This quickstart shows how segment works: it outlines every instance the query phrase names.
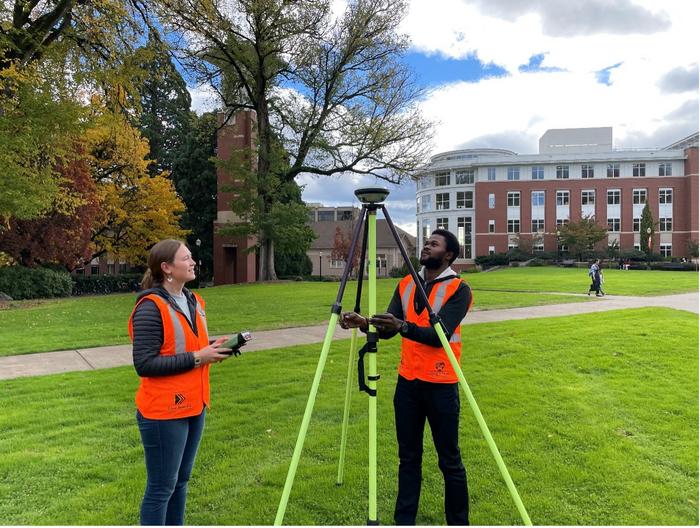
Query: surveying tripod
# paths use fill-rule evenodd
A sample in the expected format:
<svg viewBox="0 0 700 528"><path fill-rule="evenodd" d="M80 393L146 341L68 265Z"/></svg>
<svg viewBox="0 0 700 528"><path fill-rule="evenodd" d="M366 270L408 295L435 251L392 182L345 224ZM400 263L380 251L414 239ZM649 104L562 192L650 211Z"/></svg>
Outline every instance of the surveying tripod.
<svg viewBox="0 0 700 528"><path fill-rule="evenodd" d="M452 350L439 318L433 311L423 287L383 203L389 193L387 189L380 187L356 189L355 194L362 204L362 210L354 229L336 300L331 309L331 314L313 381L274 524L278 526L282 524L293 482L305 440L318 389L336 327L342 311L341 302L350 273L361 229L364 227L356 301L354 311L359 314L362 288L362 280L365 258L368 257L368 315L376 314L376 213L380 208L416 287L416 292L429 312L429 320L436 332L464 391L482 432L496 461L503 478L525 524L532 525L528 515ZM358 379L360 390L369 394L368 507L368 525L378 525L377 504L377 435L376 431L377 399L377 367L376 358L378 337L376 329L370 322L367 334L367 342L359 352L358 365ZM351 375L357 340L357 329L352 329L343 420L337 484L342 485L351 388ZM367 383L364 379L364 354L369 354Z"/></svg>

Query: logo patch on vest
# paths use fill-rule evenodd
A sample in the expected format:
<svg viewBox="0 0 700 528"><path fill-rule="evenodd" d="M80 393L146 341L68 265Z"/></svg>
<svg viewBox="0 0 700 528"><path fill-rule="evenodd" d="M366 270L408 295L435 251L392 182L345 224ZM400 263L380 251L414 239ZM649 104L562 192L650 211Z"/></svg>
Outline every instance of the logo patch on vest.
<svg viewBox="0 0 700 528"><path fill-rule="evenodd" d="M444 370L445 364L444 362L440 361L435 363L435 368L437 372L441 372Z"/></svg>
<svg viewBox="0 0 700 528"><path fill-rule="evenodd" d="M174 401L175 405L181 405L186 399L187 398L183 395L179 393L176 393L174 396Z"/></svg>

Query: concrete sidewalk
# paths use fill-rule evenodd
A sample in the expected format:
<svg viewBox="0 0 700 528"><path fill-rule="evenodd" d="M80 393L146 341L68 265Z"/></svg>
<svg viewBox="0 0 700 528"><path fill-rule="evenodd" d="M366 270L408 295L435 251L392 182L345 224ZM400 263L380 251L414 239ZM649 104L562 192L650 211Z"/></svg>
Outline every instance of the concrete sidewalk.
<svg viewBox="0 0 700 528"><path fill-rule="evenodd" d="M590 302L558 304L540 306L471 312L463 321L463 325L534 318L565 316L620 309L650 307L666 307L689 311L697 314L699 297L698 292L684 294L650 297L607 296L595 299ZM117 345L111 346L0 357L0 379L6 379L118 367L131 364L131 345ZM255 338L242 350L246 353L274 348L323 342L327 328L327 324L322 325L253 332ZM346 339L350 337L351 331L336 327L333 339Z"/></svg>

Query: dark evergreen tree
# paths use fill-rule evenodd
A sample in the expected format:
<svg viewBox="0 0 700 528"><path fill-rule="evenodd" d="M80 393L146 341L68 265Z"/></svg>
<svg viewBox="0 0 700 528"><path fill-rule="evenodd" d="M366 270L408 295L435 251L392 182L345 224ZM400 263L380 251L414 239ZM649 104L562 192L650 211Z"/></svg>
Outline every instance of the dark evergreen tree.
<svg viewBox="0 0 700 528"><path fill-rule="evenodd" d="M142 110L140 116L139 128L150 144L150 157L153 161L148 171L153 175L172 171L173 161L183 144L190 121L191 98L185 81L172 62L168 48L153 31L149 36L148 44L140 50L140 66L147 73L140 90Z"/></svg>
<svg viewBox="0 0 700 528"><path fill-rule="evenodd" d="M172 162L172 178L176 189L186 206L186 210L181 219L181 227L192 231L186 240L193 253L194 259L203 261L199 275L206 280L210 279L213 271L213 225L217 212L216 200L217 196L217 187L216 168L212 159L215 155L216 147L217 120L215 113L206 113L200 116L190 112L185 136L179 149L175 151ZM196 246L196 239L201 240L201 246Z"/></svg>
<svg viewBox="0 0 700 528"><path fill-rule="evenodd" d="M655 224L648 201L647 201L643 209L640 224L640 249L646 253L649 259L653 253L653 240ZM648 242L651 237L651 244ZM649 228L649 234L647 231Z"/></svg>

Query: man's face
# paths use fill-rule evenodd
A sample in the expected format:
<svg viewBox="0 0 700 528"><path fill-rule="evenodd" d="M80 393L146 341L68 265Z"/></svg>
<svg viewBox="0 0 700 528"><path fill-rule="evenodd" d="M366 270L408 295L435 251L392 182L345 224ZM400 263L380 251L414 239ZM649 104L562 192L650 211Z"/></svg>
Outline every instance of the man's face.
<svg viewBox="0 0 700 528"><path fill-rule="evenodd" d="M420 264L429 269L437 269L441 267L446 260L445 256L448 253L446 247L446 241L441 235L433 234L425 241L420 257Z"/></svg>

